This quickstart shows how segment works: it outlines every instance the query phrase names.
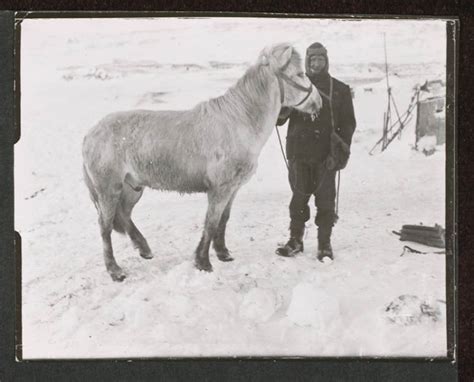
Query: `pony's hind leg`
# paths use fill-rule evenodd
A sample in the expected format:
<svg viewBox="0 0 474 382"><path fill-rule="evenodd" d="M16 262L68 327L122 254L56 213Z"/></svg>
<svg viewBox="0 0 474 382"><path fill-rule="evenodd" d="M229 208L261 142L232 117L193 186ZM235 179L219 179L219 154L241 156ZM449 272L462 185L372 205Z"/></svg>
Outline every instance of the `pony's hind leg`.
<svg viewBox="0 0 474 382"><path fill-rule="evenodd" d="M236 192L235 192L230 199L225 208L223 212L213 240L213 247L219 260L224 262L233 261L234 259L230 254L229 250L226 246L225 239L226 226L230 216L230 213L234 198L235 198Z"/></svg>
<svg viewBox="0 0 474 382"><path fill-rule="evenodd" d="M118 266L114 257L111 238L111 234L118 205L120 198L121 191L118 186L112 190L108 190L108 192L99 193L98 203L99 217L99 222L103 246L103 253L105 265L108 272L114 281L123 281L126 276L123 270Z"/></svg>
<svg viewBox="0 0 474 382"><path fill-rule="evenodd" d="M208 207L203 234L200 242L195 252L195 266L200 270L211 272L212 270L212 266L209 260L209 250L211 241L215 236L223 213L233 193L228 191L218 190L213 190L208 193Z"/></svg>
<svg viewBox="0 0 474 382"><path fill-rule="evenodd" d="M139 201L143 193L143 188L133 188L129 185L125 183L121 195L114 224L121 226L123 231L127 233L131 240L135 248L139 250L139 253L142 258L149 259L154 258L147 241L132 221L131 216L132 211L137 202Z"/></svg>

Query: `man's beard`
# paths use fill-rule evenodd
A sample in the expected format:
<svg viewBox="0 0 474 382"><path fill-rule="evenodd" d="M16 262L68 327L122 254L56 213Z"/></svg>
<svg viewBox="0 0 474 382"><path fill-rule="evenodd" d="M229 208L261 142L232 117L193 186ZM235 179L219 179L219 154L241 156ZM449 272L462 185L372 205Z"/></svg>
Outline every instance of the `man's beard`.
<svg viewBox="0 0 474 382"><path fill-rule="evenodd" d="M315 73L312 71L306 74L313 84L322 89L327 90L329 83L328 79L329 79L329 72L323 69L317 73Z"/></svg>
<svg viewBox="0 0 474 382"><path fill-rule="evenodd" d="M310 70L310 74L313 75L318 75L325 72L325 68L322 68L318 70L312 69L314 68L309 68Z"/></svg>

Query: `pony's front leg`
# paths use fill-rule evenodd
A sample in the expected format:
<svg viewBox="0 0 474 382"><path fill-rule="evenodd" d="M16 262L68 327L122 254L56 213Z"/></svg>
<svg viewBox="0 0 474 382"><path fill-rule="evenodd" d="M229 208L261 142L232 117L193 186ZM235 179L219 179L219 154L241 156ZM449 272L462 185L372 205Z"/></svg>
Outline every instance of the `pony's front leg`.
<svg viewBox="0 0 474 382"><path fill-rule="evenodd" d="M231 192L220 190L213 190L208 193L208 207L203 234L200 242L195 252L195 265L197 269L212 272L212 266L209 259L209 250L211 241L215 236L224 211L233 193Z"/></svg>
<svg viewBox="0 0 474 382"><path fill-rule="evenodd" d="M213 240L213 246L217 256L219 260L225 262L234 260L226 246L225 239L226 226L229 219L232 206L236 193L234 192L223 212Z"/></svg>

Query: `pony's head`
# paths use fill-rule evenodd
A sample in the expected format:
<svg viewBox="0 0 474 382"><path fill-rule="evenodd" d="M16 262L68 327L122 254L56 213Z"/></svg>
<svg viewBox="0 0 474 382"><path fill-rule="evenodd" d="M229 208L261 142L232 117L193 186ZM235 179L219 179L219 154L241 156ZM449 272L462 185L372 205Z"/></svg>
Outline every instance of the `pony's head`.
<svg viewBox="0 0 474 382"><path fill-rule="evenodd" d="M259 65L268 66L272 72L274 72L278 80L280 94L280 98L282 106L294 108L313 115L317 115L322 106L322 100L318 91L305 74L303 68L301 56L292 46L286 43L282 43L265 48L261 53L258 60Z"/></svg>

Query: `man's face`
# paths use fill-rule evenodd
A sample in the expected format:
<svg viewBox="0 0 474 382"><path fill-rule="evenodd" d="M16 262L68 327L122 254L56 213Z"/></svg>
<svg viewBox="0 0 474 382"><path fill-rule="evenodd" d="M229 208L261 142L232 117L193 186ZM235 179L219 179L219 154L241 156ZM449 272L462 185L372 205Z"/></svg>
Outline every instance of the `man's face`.
<svg viewBox="0 0 474 382"><path fill-rule="evenodd" d="M309 62L309 66L311 70L314 74L318 74L325 69L326 65L326 59L324 56L320 55L314 55L310 57Z"/></svg>

